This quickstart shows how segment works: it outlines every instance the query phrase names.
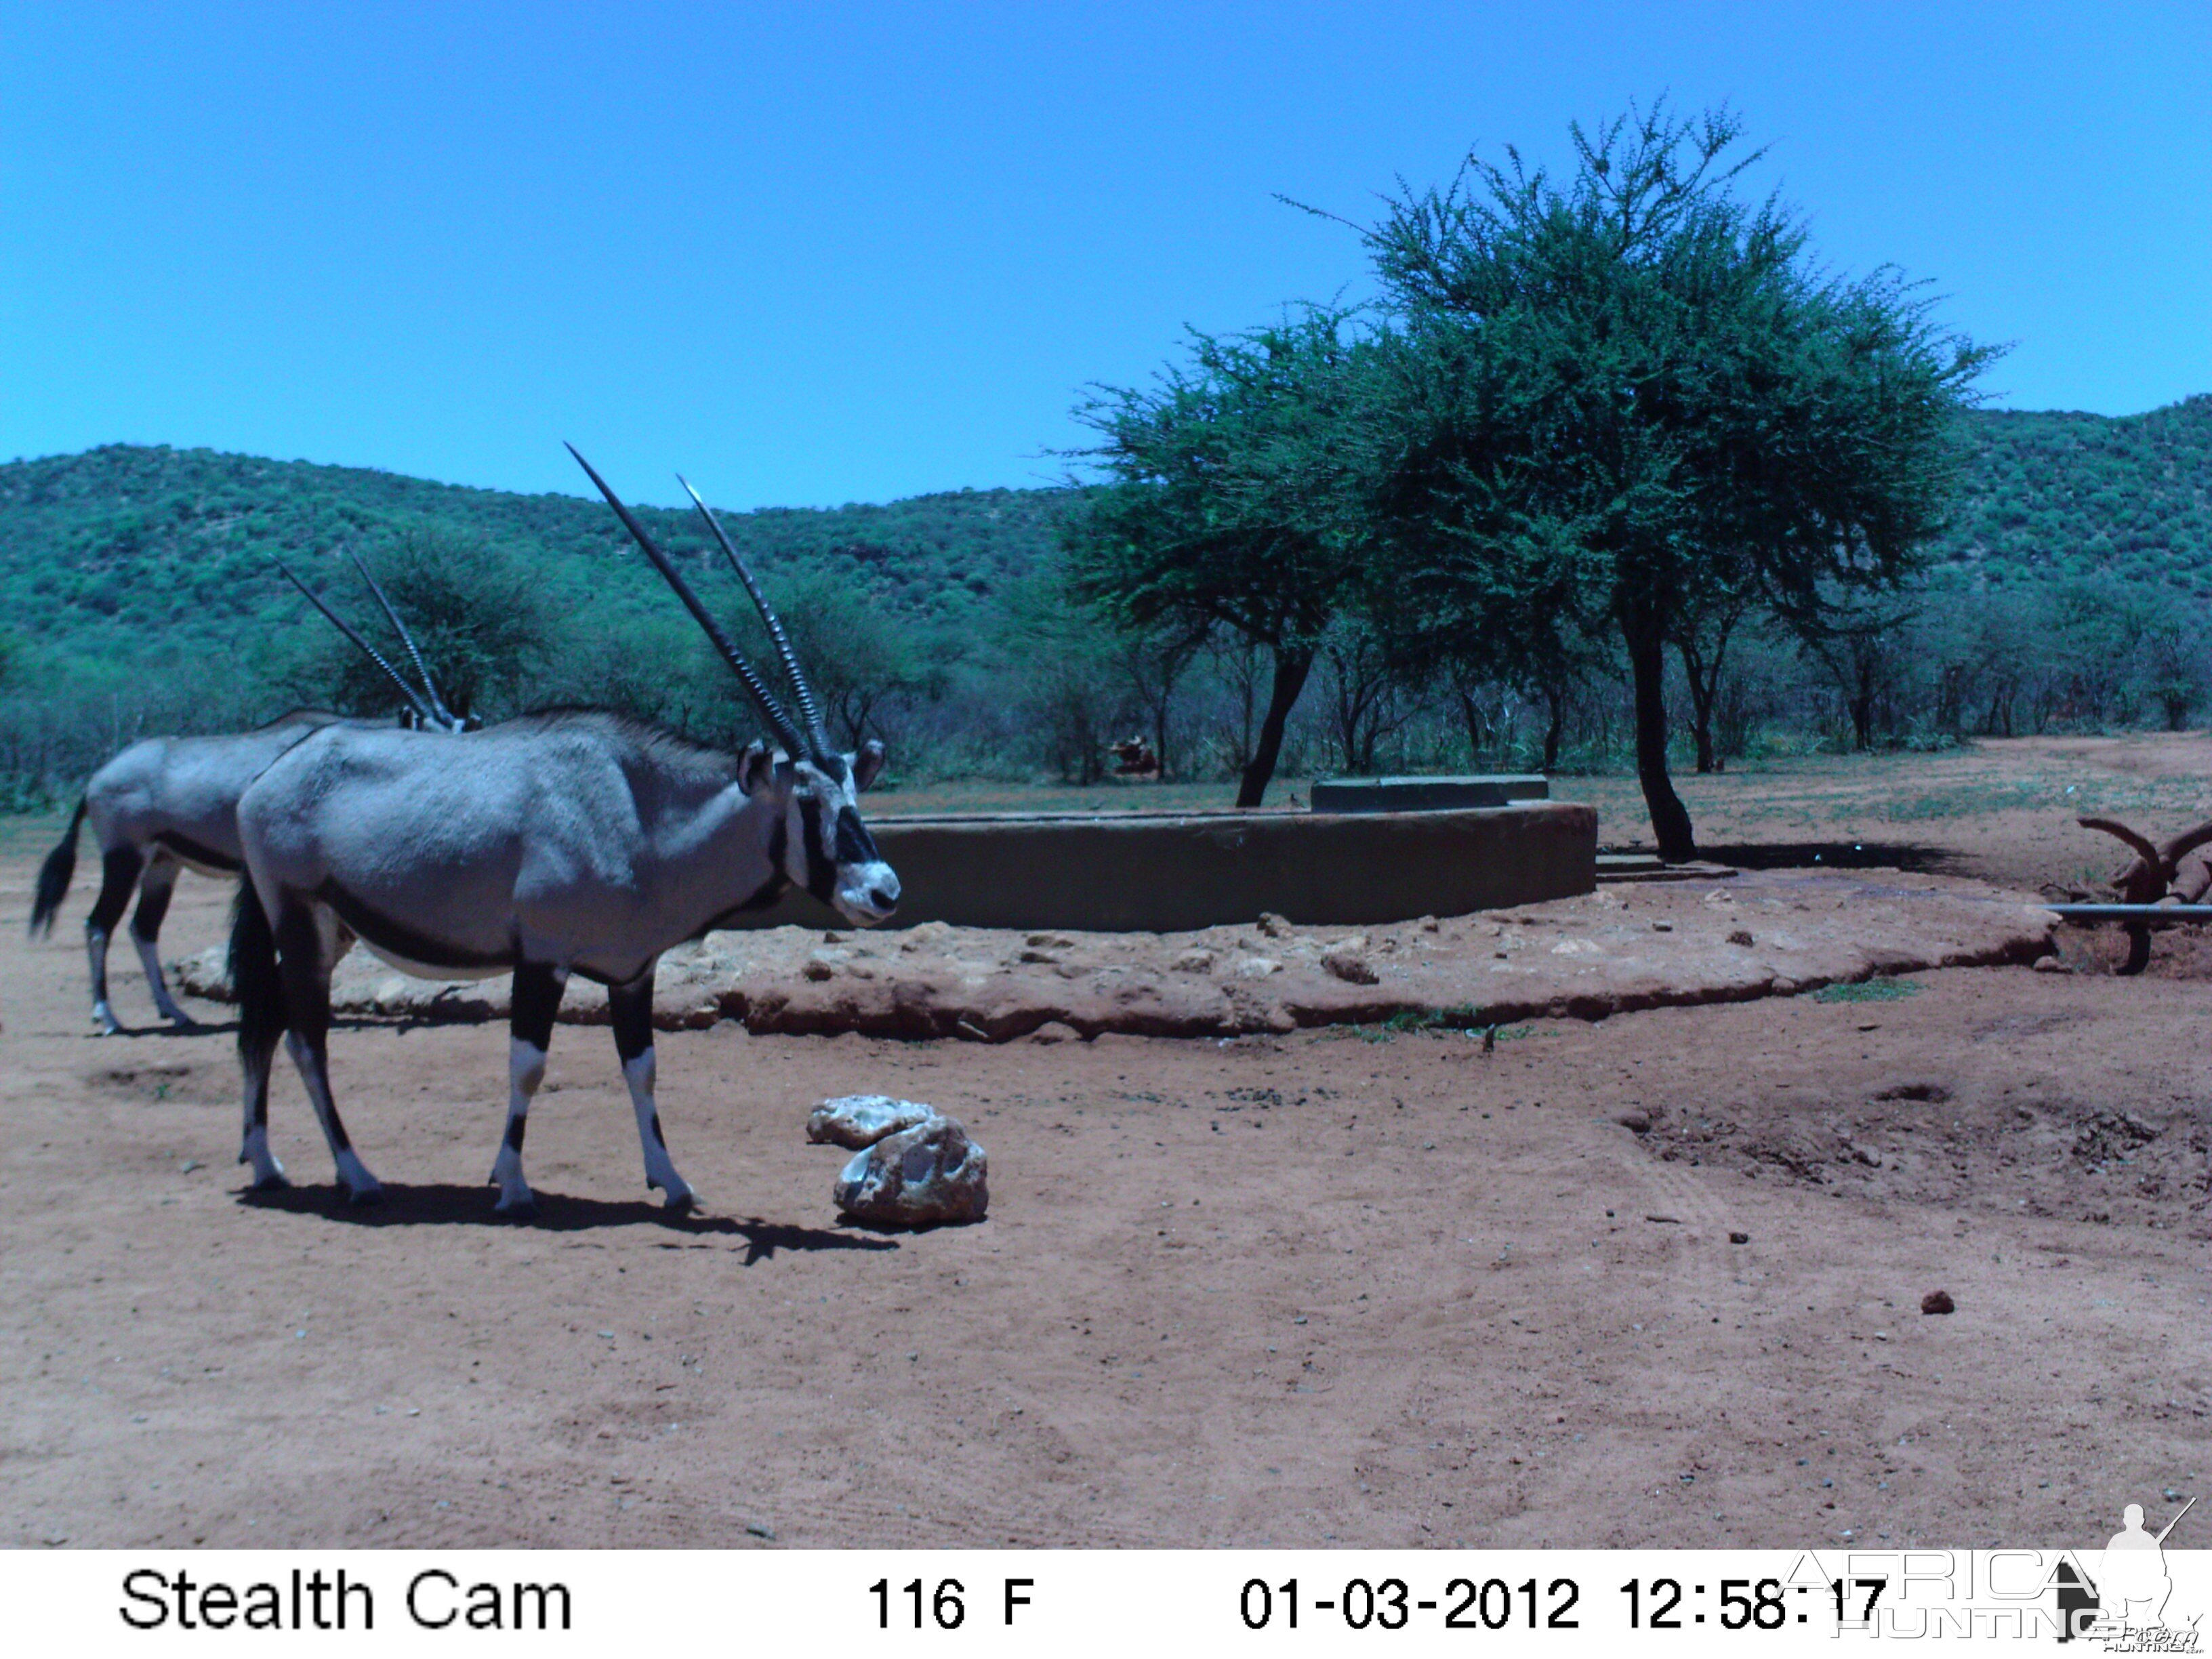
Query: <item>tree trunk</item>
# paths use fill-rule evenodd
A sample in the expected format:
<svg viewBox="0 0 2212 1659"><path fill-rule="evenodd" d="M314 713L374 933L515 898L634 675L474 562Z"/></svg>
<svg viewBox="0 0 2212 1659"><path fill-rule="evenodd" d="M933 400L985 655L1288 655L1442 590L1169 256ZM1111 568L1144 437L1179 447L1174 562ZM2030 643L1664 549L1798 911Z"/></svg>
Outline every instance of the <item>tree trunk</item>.
<svg viewBox="0 0 2212 1659"><path fill-rule="evenodd" d="M1547 686L1544 693L1548 707L1548 722L1544 740L1542 769L1548 774L1556 769L1563 737L1565 698L1560 688Z"/></svg>
<svg viewBox="0 0 2212 1659"><path fill-rule="evenodd" d="M1664 698L1663 638L1658 629L1623 629L1633 676L1637 753L1638 776L1651 817L1659 856L1668 863L1693 860L1696 850L1691 819L1672 786L1667 759L1668 727Z"/></svg>
<svg viewBox="0 0 2212 1659"><path fill-rule="evenodd" d="M1701 775L1712 773L1716 769L1712 728L1712 711L1719 671L1717 659L1709 675L1697 648L1686 641L1678 645L1692 701L1692 721L1696 755L1696 771Z"/></svg>
<svg viewBox="0 0 2212 1659"><path fill-rule="evenodd" d="M1460 706L1474 763L1479 769L1487 746L1488 724L1475 696L1462 686L1454 690Z"/></svg>
<svg viewBox="0 0 2212 1659"><path fill-rule="evenodd" d="M1312 650L1291 651L1278 647L1276 652L1269 702L1253 757L1243 771L1236 805L1239 808L1259 807L1277 764L1287 719L1302 690L1315 660Z"/></svg>

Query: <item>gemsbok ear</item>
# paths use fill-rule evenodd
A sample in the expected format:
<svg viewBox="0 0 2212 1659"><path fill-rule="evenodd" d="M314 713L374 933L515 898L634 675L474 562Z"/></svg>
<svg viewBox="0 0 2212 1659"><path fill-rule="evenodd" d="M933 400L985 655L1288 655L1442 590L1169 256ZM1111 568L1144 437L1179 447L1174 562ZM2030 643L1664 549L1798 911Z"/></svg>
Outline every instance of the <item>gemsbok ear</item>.
<svg viewBox="0 0 2212 1659"><path fill-rule="evenodd" d="M854 786L857 791L866 791L882 772L885 754L884 746L879 739L871 738L862 744L854 758Z"/></svg>
<svg viewBox="0 0 2212 1659"><path fill-rule="evenodd" d="M764 743L757 740L749 744L739 757L738 779L742 788L747 795L757 794L774 780L775 761L773 753Z"/></svg>

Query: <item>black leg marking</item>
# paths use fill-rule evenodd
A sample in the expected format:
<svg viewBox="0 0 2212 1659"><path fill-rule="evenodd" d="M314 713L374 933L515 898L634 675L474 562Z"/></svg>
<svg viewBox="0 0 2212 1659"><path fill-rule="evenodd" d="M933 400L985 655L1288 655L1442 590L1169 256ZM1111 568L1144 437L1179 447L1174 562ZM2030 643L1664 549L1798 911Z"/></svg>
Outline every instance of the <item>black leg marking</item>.
<svg viewBox="0 0 2212 1659"><path fill-rule="evenodd" d="M667 1146L659 1116L656 1109L651 1115L650 1127L653 1138L664 1149Z"/></svg>
<svg viewBox="0 0 2212 1659"><path fill-rule="evenodd" d="M293 1051L344 1184L357 1201L374 1198L379 1191L374 1180L356 1159L331 1087L326 1042L330 1019L330 969L322 929L308 903L288 895L273 925L278 965Z"/></svg>
<svg viewBox="0 0 2212 1659"><path fill-rule="evenodd" d="M510 1036L542 1051L547 1051L564 989L562 976L550 965L525 963L517 965L512 977Z"/></svg>
<svg viewBox="0 0 2212 1659"><path fill-rule="evenodd" d="M137 907L130 927L134 939L150 945L155 944L173 896L179 867L173 860L157 854L145 871Z"/></svg>
<svg viewBox="0 0 2212 1659"><path fill-rule="evenodd" d="M620 1060L627 1066L653 1046L652 1016L653 972L650 969L627 985L610 986L607 992L611 1020Z"/></svg>
<svg viewBox="0 0 2212 1659"><path fill-rule="evenodd" d="M137 848L127 845L107 850L103 855L103 885L86 924L88 932L94 931L112 936L130 901L145 863Z"/></svg>
<svg viewBox="0 0 2212 1659"><path fill-rule="evenodd" d="M507 1146L518 1154L523 1151L527 1120L526 1115L517 1115L510 1116L506 1133L505 1140Z"/></svg>
<svg viewBox="0 0 2212 1659"><path fill-rule="evenodd" d="M244 1121L240 1161L255 1164L257 1187L267 1188L284 1185L283 1171L267 1147L268 1091L275 1049L288 1024L273 934L251 881L242 884L234 910L228 961L230 976L240 1002L239 1048L244 1091Z"/></svg>

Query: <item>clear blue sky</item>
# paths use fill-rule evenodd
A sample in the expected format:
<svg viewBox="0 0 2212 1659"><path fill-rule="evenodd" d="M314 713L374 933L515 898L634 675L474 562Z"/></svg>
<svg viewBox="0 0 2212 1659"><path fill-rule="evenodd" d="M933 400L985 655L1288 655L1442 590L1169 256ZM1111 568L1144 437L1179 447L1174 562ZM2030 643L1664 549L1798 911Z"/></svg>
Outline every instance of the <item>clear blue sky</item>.
<svg viewBox="0 0 2212 1659"><path fill-rule="evenodd" d="M1762 176L1810 215L1820 253L1846 271L1890 262L1936 282L1953 325L2018 347L1989 379L1999 404L2131 413L2212 388L2212 4L2136 4L1057 5L21 5L0 0L0 458L54 453L112 441L164 442L371 466L501 489L578 490L560 440L571 437L638 499L670 501L676 467L731 507L885 500L924 490L1049 481L1084 383L1140 381L1173 350L1183 325L1228 331L1267 320L1285 301L1361 292L1363 260L1352 233L1279 205L1276 191L1360 218L1399 174L1417 186L1445 178L1470 146L1559 155L1565 128L1665 89L1683 107L1729 100L1773 155Z"/></svg>

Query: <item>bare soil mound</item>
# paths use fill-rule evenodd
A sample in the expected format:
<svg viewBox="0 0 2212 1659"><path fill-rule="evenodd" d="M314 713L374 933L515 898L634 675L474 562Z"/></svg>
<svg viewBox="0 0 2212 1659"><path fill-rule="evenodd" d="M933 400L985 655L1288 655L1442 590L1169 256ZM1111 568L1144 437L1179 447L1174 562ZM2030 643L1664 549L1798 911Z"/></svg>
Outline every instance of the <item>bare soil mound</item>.
<svg viewBox="0 0 2212 1659"><path fill-rule="evenodd" d="M1018 933L925 925L877 934L779 929L714 935L664 957L657 980L656 1017L665 1028L701 1028L735 1019L757 1034L853 1031L884 1036L1002 1041L1053 1027L1076 1035L1225 1036L1388 1020L1481 1026L1538 1017L1595 1018L1636 1009L1759 999L1881 974L2029 962L2051 951L2051 919L2025 896L1960 878L1871 872L1759 872L1714 884L1624 884L1578 897L1499 912L1364 928L1303 928L1279 918L1181 934ZM341 1012L420 1020L504 1017L507 980L434 982L406 978L358 949L341 966L333 990ZM227 996L219 948L175 962L177 982L196 996ZM579 1024L605 1022L605 993L576 984L562 1017Z"/></svg>

